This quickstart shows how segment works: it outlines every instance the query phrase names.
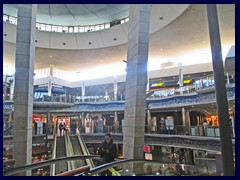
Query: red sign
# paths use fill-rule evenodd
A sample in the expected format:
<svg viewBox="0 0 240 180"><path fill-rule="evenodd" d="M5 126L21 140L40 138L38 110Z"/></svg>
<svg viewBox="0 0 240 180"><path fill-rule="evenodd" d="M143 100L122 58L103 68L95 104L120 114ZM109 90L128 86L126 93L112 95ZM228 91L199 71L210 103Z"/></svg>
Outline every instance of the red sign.
<svg viewBox="0 0 240 180"><path fill-rule="evenodd" d="M143 147L144 152L150 152L150 146L144 145L144 149Z"/></svg>
<svg viewBox="0 0 240 180"><path fill-rule="evenodd" d="M38 116L34 115L32 116L32 120L37 121L42 121L42 116Z"/></svg>

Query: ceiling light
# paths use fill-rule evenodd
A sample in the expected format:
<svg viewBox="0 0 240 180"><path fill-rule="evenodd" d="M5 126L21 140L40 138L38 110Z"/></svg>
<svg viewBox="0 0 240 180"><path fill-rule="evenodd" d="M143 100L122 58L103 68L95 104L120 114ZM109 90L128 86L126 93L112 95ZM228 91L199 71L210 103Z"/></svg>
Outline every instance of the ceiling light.
<svg viewBox="0 0 240 180"><path fill-rule="evenodd" d="M93 43L89 42L88 44L91 45Z"/></svg>
<svg viewBox="0 0 240 180"><path fill-rule="evenodd" d="M38 42L36 39L35 42Z"/></svg>
<svg viewBox="0 0 240 180"><path fill-rule="evenodd" d="M118 39L116 38L112 39L115 41Z"/></svg>
<svg viewBox="0 0 240 180"><path fill-rule="evenodd" d="M66 45L66 43L61 43L64 45Z"/></svg>
<svg viewBox="0 0 240 180"><path fill-rule="evenodd" d="M6 32L5 34L4 32L4 36L7 36Z"/></svg>
<svg viewBox="0 0 240 180"><path fill-rule="evenodd" d="M160 16L159 19L162 20L165 18L162 16Z"/></svg>

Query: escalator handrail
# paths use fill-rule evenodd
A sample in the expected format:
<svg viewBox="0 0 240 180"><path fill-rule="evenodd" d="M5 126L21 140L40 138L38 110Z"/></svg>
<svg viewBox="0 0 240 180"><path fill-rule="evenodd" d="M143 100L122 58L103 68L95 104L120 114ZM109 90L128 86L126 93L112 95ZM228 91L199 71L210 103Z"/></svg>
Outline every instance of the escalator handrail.
<svg viewBox="0 0 240 180"><path fill-rule="evenodd" d="M73 176L84 172L88 172L90 170L90 166L88 164L87 166L83 166L72 170L70 171L64 172L57 175L55 176Z"/></svg>
<svg viewBox="0 0 240 180"><path fill-rule="evenodd" d="M14 123L12 123L8 128L3 131L3 136L5 136L9 135L9 130L11 133L11 131L13 128ZM10 134L10 135L11 135L12 134Z"/></svg>
<svg viewBox="0 0 240 180"><path fill-rule="evenodd" d="M90 154L86 145L81 135L79 133L77 136L82 150L84 155L90 155ZM88 165L89 165L91 169L95 167L94 163L93 163L92 159L88 159L86 160Z"/></svg>
<svg viewBox="0 0 240 180"><path fill-rule="evenodd" d="M53 130L54 134L53 137L54 141L52 154L51 158L52 156L52 159L56 159L56 145L57 137L56 139L57 135L55 132L56 130L56 125L54 128L54 132ZM53 177L55 174L55 169L56 171L55 166L56 166L55 163L51 165L51 171L50 172Z"/></svg>
<svg viewBox="0 0 240 180"><path fill-rule="evenodd" d="M100 159L100 156L98 155L74 155L76 156L62 157L58 158L44 161L35 163L28 165L17 167L9 169L4 172L3 173L4 176L8 176L13 175L18 173L27 171L33 169L42 167L63 161L67 161L83 159Z"/></svg>

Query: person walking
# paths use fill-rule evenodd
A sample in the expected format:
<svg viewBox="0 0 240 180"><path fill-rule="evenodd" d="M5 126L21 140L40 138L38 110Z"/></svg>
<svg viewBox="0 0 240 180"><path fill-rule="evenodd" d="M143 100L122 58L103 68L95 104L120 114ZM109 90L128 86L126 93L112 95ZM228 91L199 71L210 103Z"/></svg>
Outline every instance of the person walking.
<svg viewBox="0 0 240 180"><path fill-rule="evenodd" d="M59 127L60 136L62 136L63 124L61 123L60 122Z"/></svg>
<svg viewBox="0 0 240 180"><path fill-rule="evenodd" d="M205 120L203 124L204 132L204 136L207 136L207 132L208 124L206 120Z"/></svg>

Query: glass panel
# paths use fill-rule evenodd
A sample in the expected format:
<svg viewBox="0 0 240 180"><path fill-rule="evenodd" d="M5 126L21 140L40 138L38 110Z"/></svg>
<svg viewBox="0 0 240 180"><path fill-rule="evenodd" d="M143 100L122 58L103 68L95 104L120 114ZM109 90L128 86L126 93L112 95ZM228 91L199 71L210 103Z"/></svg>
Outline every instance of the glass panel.
<svg viewBox="0 0 240 180"><path fill-rule="evenodd" d="M79 32L79 28L78 27L74 27L74 33L78 33Z"/></svg>
<svg viewBox="0 0 240 180"><path fill-rule="evenodd" d="M69 33L72 33L73 31L73 27L69 27Z"/></svg>
<svg viewBox="0 0 240 180"><path fill-rule="evenodd" d="M79 27L79 32L84 32L84 27Z"/></svg>
<svg viewBox="0 0 240 180"><path fill-rule="evenodd" d="M89 32L90 31L90 27L89 26L85 26L85 32Z"/></svg>
<svg viewBox="0 0 240 180"><path fill-rule="evenodd" d="M46 31L51 31L51 25L46 25Z"/></svg>
<svg viewBox="0 0 240 180"><path fill-rule="evenodd" d="M57 30L57 26L52 26L52 32L56 32Z"/></svg>
<svg viewBox="0 0 240 180"><path fill-rule="evenodd" d="M110 28L110 23L106 23L105 25L105 29Z"/></svg>
<svg viewBox="0 0 240 180"><path fill-rule="evenodd" d="M104 29L104 24L100 24L102 25L99 25L99 29L101 30Z"/></svg>
<svg viewBox="0 0 240 180"><path fill-rule="evenodd" d="M99 25L95 25L95 31L97 31L101 28L100 27Z"/></svg>
<svg viewBox="0 0 240 180"><path fill-rule="evenodd" d="M62 26L58 26L57 28L57 32L62 32L62 28L64 28Z"/></svg>
<svg viewBox="0 0 240 180"><path fill-rule="evenodd" d="M68 27L67 26L63 26L63 28L62 32L68 32Z"/></svg>

